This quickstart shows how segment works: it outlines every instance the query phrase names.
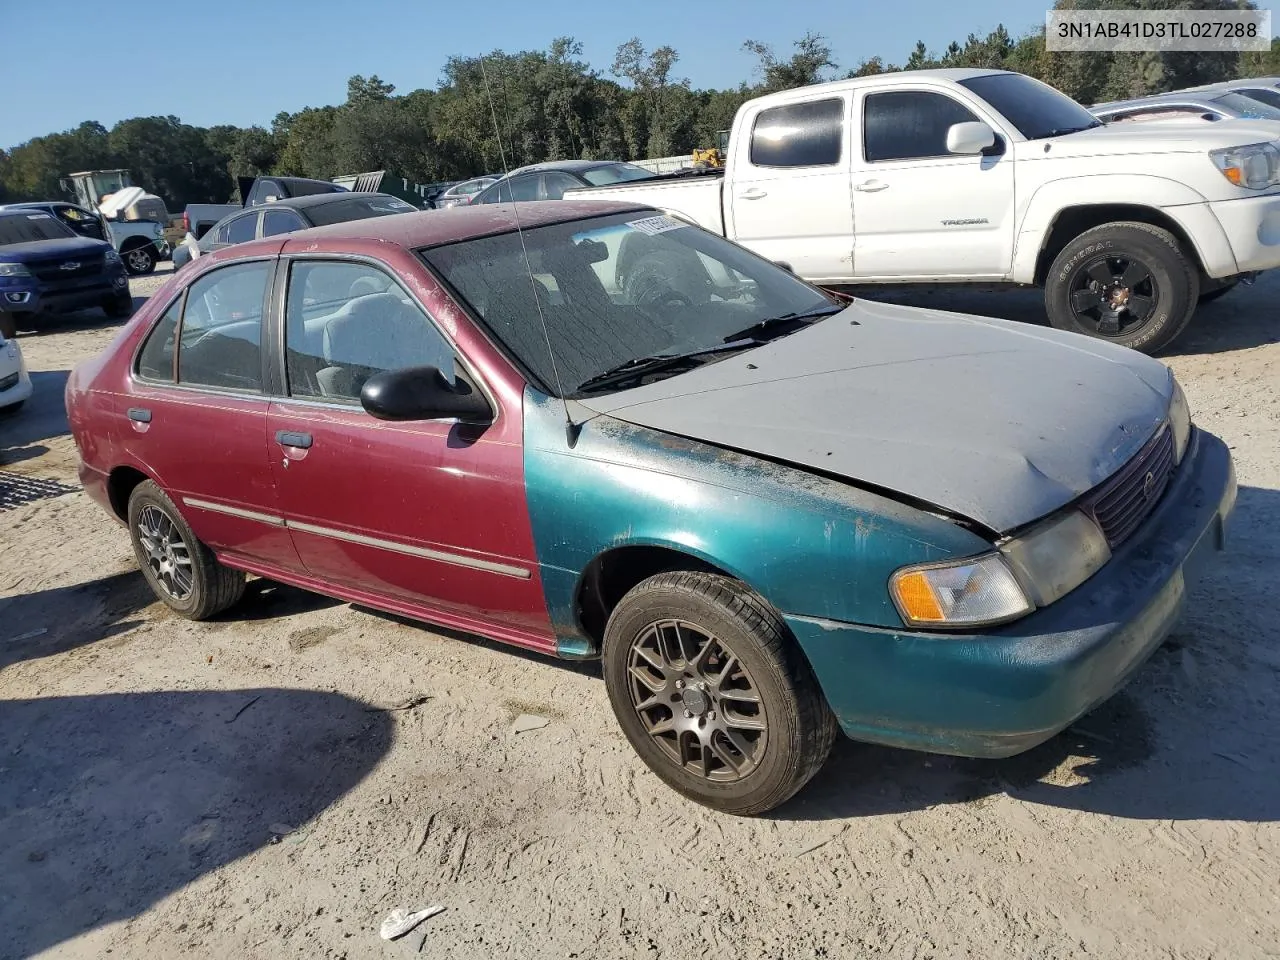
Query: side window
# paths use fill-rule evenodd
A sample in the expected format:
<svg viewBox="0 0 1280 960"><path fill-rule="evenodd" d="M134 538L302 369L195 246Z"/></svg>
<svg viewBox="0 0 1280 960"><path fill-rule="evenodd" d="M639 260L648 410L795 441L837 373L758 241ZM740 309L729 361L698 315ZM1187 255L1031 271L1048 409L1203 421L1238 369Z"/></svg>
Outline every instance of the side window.
<svg viewBox="0 0 1280 960"><path fill-rule="evenodd" d="M864 151L867 162L951 156L946 146L947 130L954 124L979 120L970 110L948 96L925 91L902 91L870 94L866 97L864 107Z"/></svg>
<svg viewBox="0 0 1280 960"><path fill-rule="evenodd" d="M543 177L544 200L561 200L567 190L581 187L582 183L575 178L567 174L558 172L547 172Z"/></svg>
<svg viewBox="0 0 1280 960"><path fill-rule="evenodd" d="M178 380L179 384L257 391L261 389L262 362L261 355L262 312L271 269L270 262L250 262L217 269L199 279L189 288L179 334Z"/></svg>
<svg viewBox="0 0 1280 960"><path fill-rule="evenodd" d="M753 124L750 148L750 161L752 165L764 167L793 167L826 166L837 164L841 159L844 123L845 103L840 97L794 104L763 110L757 116Z"/></svg>
<svg viewBox="0 0 1280 960"><path fill-rule="evenodd" d="M514 178L509 183L510 197L504 197L505 202L517 201L518 202L538 200L539 182L539 175L531 174Z"/></svg>
<svg viewBox="0 0 1280 960"><path fill-rule="evenodd" d="M215 244L224 244L228 243L228 236L231 225L231 222L224 222L217 226L212 232L212 242Z"/></svg>
<svg viewBox="0 0 1280 960"><path fill-rule="evenodd" d="M304 224L294 213L284 210L268 210L263 213L262 237L268 237L288 233L302 228Z"/></svg>
<svg viewBox="0 0 1280 960"><path fill-rule="evenodd" d="M148 380L172 383L174 379L174 352L177 328L182 306L182 297L179 296L149 334L138 357L137 372L140 377Z"/></svg>
<svg viewBox="0 0 1280 960"><path fill-rule="evenodd" d="M228 236L227 243L236 244L252 241L255 237L256 227L258 218L257 214L248 214L232 221L228 226Z"/></svg>
<svg viewBox="0 0 1280 960"><path fill-rule="evenodd" d="M363 263L302 260L291 264L287 298L285 342L289 394L294 397L357 404L364 382L376 372L420 366L436 366L450 381L455 377L453 348L413 300L384 271Z"/></svg>

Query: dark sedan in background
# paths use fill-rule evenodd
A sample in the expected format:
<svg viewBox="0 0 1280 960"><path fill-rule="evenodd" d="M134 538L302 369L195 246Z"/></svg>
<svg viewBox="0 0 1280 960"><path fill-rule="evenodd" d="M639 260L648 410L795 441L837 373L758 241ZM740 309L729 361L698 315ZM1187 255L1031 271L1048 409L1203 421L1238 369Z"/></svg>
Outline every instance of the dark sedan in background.
<svg viewBox="0 0 1280 960"><path fill-rule="evenodd" d="M221 220L194 245L185 243L174 250L173 259L175 269L180 268L195 256L205 255L227 247L257 239L285 234L312 227L416 211L414 206L398 198L379 193L360 193L345 191L284 198L262 205L245 208ZM199 253L192 253L192 245Z"/></svg>
<svg viewBox="0 0 1280 960"><path fill-rule="evenodd" d="M620 182L649 179L656 175L650 170L625 162L576 160L578 161L555 161L535 164L516 169L478 194L470 201L470 205L518 201L561 200L567 190L590 186L605 186Z"/></svg>

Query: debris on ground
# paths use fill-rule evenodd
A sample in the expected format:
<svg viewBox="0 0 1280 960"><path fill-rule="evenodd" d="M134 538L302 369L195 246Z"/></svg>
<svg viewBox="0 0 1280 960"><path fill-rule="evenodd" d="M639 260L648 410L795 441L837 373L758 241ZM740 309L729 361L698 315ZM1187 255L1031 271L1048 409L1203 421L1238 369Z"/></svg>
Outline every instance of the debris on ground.
<svg viewBox="0 0 1280 960"><path fill-rule="evenodd" d="M425 920L442 912L446 909L443 905L434 905L412 912L404 908L395 908L383 921L380 928L380 934L383 940L393 940L405 935Z"/></svg>
<svg viewBox="0 0 1280 960"><path fill-rule="evenodd" d="M538 716L530 714L521 714L515 720L512 727L512 731L517 734L543 728L549 725L550 721L548 718Z"/></svg>
<svg viewBox="0 0 1280 960"><path fill-rule="evenodd" d="M425 694L415 696L397 704L391 705L371 705L365 708L365 712L391 712L411 710L427 702L431 697Z"/></svg>
<svg viewBox="0 0 1280 960"><path fill-rule="evenodd" d="M17 643L36 638L49 632L47 628L39 628L8 639L5 643Z"/></svg>
<svg viewBox="0 0 1280 960"><path fill-rule="evenodd" d="M224 722L230 724L234 722L246 711L257 702L261 699L261 695L253 697L238 709L234 715Z"/></svg>

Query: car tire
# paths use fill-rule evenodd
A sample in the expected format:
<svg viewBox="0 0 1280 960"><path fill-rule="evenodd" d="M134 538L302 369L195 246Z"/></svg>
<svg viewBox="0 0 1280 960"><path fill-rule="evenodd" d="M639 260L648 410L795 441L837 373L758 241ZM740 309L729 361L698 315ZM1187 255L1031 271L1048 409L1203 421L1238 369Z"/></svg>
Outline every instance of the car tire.
<svg viewBox="0 0 1280 960"><path fill-rule="evenodd" d="M0 417L9 417L17 414L23 407L26 401L23 400L0 407Z"/></svg>
<svg viewBox="0 0 1280 960"><path fill-rule="evenodd" d="M1089 229L1068 243L1052 262L1045 285L1045 301L1049 322L1055 328L1099 338L1152 355L1169 345L1188 324L1196 308L1200 290L1199 271L1170 231L1141 222L1118 222ZM1145 316L1136 319L1134 306L1141 301L1148 308ZM1110 308L1119 303L1124 313Z"/></svg>
<svg viewBox="0 0 1280 960"><path fill-rule="evenodd" d="M151 245L147 244L122 250L120 255L124 263L126 271L131 275L136 276L148 274L154 271L157 261L157 256Z"/></svg>
<svg viewBox="0 0 1280 960"><path fill-rule="evenodd" d="M139 484L131 494L128 509L128 526L136 557L145 579L159 599L181 616L193 620L205 620L224 611L236 603L245 591L245 574L218 563L210 549L197 539L173 503L157 484L148 480Z"/></svg>
<svg viewBox="0 0 1280 960"><path fill-rule="evenodd" d="M131 294L125 293L107 300L102 304L102 308L107 317L111 319L123 319L129 317L133 311L133 300Z"/></svg>
<svg viewBox="0 0 1280 960"><path fill-rule="evenodd" d="M1203 304L1215 301L1235 289L1239 284L1240 280L1232 280L1225 283L1211 280L1202 283L1202 290L1198 303Z"/></svg>
<svg viewBox="0 0 1280 960"><path fill-rule="evenodd" d="M671 788L708 807L738 815L760 814L779 806L802 788L825 763L838 727L810 667L778 613L744 585L723 575L675 570L653 576L630 590L613 610L604 633L603 670L608 697L623 732L644 763Z"/></svg>
<svg viewBox="0 0 1280 960"><path fill-rule="evenodd" d="M0 314L0 336L4 339L14 339L17 335L17 319L15 315L11 313L5 312Z"/></svg>

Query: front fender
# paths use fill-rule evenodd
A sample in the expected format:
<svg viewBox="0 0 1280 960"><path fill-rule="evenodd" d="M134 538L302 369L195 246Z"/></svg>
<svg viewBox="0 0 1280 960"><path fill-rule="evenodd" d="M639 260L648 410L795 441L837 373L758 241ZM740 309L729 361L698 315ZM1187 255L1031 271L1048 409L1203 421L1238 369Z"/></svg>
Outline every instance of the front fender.
<svg viewBox="0 0 1280 960"><path fill-rule="evenodd" d="M530 389L525 394L525 480L537 558L552 623L563 649L580 649L587 639L576 604L584 570L601 554L625 546L661 546L704 561L740 579L782 613L888 627L902 627L887 590L888 576L901 565L973 554L990 548L986 540L953 522L837 480L603 416L588 419L570 446L562 404Z"/></svg>
<svg viewBox="0 0 1280 960"><path fill-rule="evenodd" d="M1057 218L1064 210L1115 205L1146 207L1158 211L1178 224L1190 240L1200 261L1210 276L1225 276L1235 272L1235 262L1227 236L1209 207L1205 196L1181 181L1145 174L1104 174L1057 179L1041 185L1029 199L1021 219L1015 249L1012 279L1017 283L1034 283L1037 258Z"/></svg>

